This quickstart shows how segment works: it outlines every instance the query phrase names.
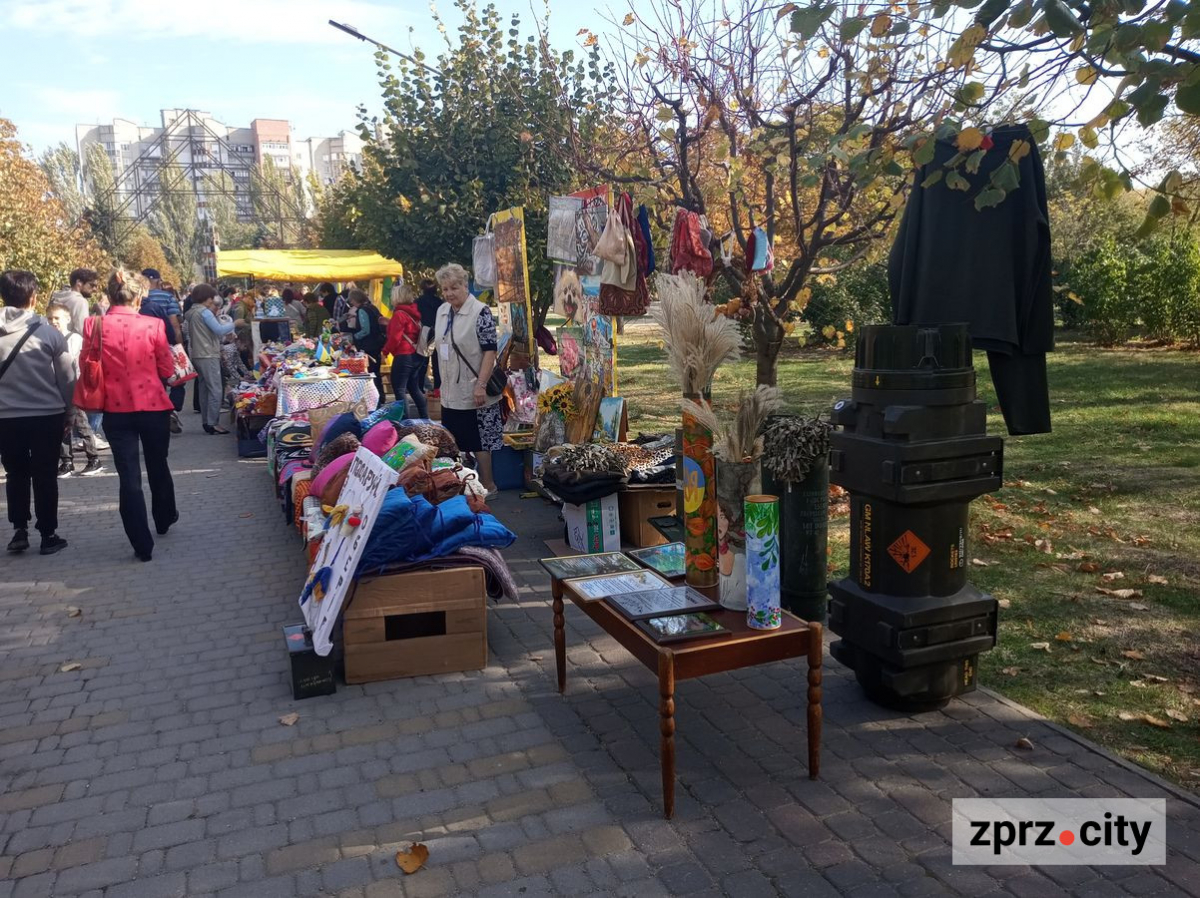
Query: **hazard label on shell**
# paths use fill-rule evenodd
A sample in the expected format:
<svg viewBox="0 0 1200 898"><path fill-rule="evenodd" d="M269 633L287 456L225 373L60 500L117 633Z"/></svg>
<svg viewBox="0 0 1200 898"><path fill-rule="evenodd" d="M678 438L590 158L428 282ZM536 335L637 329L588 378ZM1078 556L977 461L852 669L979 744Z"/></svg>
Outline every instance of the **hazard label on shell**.
<svg viewBox="0 0 1200 898"><path fill-rule="evenodd" d="M930 555L930 548L910 530L907 530L888 547L888 553L906 573L911 573Z"/></svg>

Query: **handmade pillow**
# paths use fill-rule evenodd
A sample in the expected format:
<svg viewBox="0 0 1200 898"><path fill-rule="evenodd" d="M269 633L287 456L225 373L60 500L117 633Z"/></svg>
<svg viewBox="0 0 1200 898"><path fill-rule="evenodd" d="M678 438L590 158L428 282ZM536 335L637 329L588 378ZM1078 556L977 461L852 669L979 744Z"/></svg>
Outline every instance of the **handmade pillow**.
<svg viewBox="0 0 1200 898"><path fill-rule="evenodd" d="M393 423L386 420L380 422L367 431L362 440L362 445L378 456L383 457L388 451L394 447L399 440L399 436Z"/></svg>
<svg viewBox="0 0 1200 898"><path fill-rule="evenodd" d="M353 454L346 454L332 460L312 479L311 484L310 495L318 497L324 504L329 505L335 504L353 458Z"/></svg>
<svg viewBox="0 0 1200 898"><path fill-rule="evenodd" d="M335 459L345 455L351 455L356 452L360 445L359 440L353 434L343 433L318 451L314 464L314 473L319 472Z"/></svg>

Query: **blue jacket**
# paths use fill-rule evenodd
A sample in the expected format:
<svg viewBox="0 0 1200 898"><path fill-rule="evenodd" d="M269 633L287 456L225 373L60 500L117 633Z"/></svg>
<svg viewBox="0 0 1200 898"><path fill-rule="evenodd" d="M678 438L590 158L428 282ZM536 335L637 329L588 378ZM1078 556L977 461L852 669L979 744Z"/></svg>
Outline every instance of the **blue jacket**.
<svg viewBox="0 0 1200 898"><path fill-rule="evenodd" d="M357 569L358 575L375 570L389 563L417 561L443 557L452 554L463 545L504 548L515 542L516 536L490 514L475 515L470 509L465 497L457 496L435 506L421 496L410 499L402 488L393 488L388 494L368 540Z"/></svg>

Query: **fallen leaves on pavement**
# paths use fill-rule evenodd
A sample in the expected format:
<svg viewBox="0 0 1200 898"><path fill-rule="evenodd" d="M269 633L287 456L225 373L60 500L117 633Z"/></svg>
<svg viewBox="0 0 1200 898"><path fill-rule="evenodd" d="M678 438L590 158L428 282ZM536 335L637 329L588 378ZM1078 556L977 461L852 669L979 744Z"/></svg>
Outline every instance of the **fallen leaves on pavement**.
<svg viewBox="0 0 1200 898"><path fill-rule="evenodd" d="M415 843L408 849L402 849L395 854L397 866L407 874L412 874L421 869L428 859L429 853L427 846L421 843Z"/></svg>
<svg viewBox="0 0 1200 898"><path fill-rule="evenodd" d="M287 713L279 718L279 723L285 726L291 727L297 723L300 718L298 713L294 712Z"/></svg>

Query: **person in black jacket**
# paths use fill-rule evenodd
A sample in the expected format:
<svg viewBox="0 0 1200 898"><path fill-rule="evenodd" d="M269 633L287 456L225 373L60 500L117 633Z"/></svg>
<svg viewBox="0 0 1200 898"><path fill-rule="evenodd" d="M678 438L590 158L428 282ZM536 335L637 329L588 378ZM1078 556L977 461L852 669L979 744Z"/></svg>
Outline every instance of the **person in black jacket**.
<svg viewBox="0 0 1200 898"><path fill-rule="evenodd" d="M420 286L421 292L416 301L420 314L422 328L429 327L431 336L436 326L437 313L444 300L438 295L436 281L426 278L421 281ZM419 371L421 383L426 383L428 366L432 361L433 379L433 391L440 390L441 381L437 353L432 351L426 358L424 365Z"/></svg>
<svg viewBox="0 0 1200 898"><path fill-rule="evenodd" d="M355 289L350 291L347 299L353 315L353 332L349 326L345 329L352 334L356 348L367 355L369 359L369 370L373 376L381 403L384 393L381 372L381 353L385 340L385 335L380 319L380 313L364 291Z"/></svg>

